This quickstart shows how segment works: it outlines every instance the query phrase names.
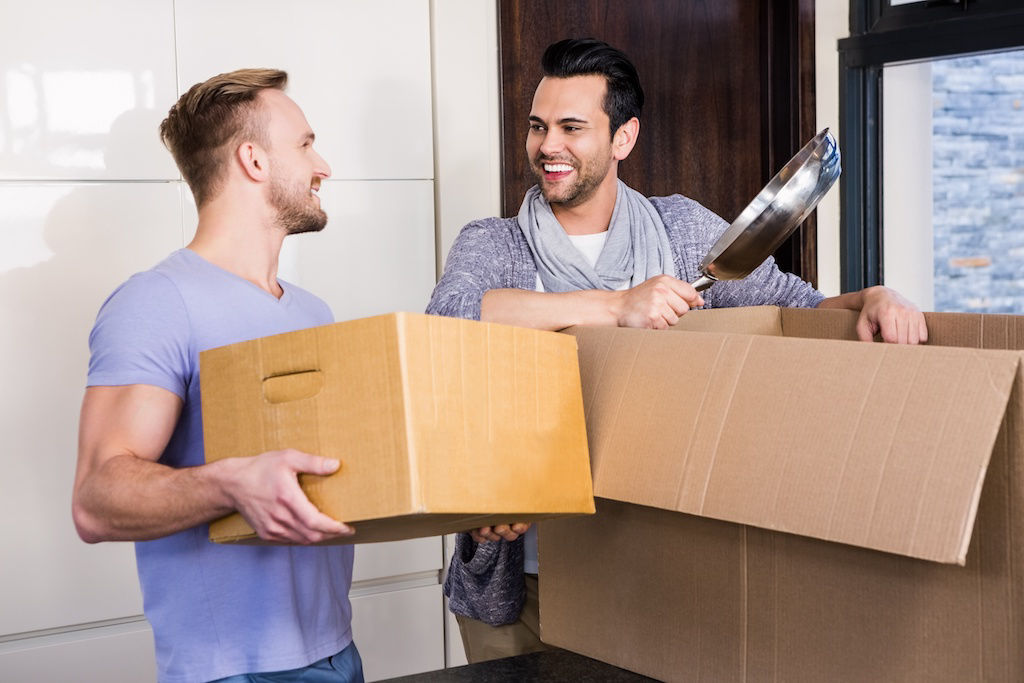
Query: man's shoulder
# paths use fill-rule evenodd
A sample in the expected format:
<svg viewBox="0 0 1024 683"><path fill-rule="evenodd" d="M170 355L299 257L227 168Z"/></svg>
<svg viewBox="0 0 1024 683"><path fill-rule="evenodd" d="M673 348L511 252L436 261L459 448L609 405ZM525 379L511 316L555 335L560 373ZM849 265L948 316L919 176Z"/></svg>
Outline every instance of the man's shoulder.
<svg viewBox="0 0 1024 683"><path fill-rule="evenodd" d="M508 245L517 244L525 240L519 227L517 218L490 217L472 221L464 226L459 233L452 248L461 251L487 251Z"/></svg>
<svg viewBox="0 0 1024 683"><path fill-rule="evenodd" d="M114 299L136 303L143 305L160 301L167 298L180 299L180 292L176 282L176 274L174 268L166 268L166 259L146 270L135 273L117 287L108 298L108 302Z"/></svg>
<svg viewBox="0 0 1024 683"><path fill-rule="evenodd" d="M664 224L669 232L681 231L692 236L705 233L717 235L728 223L720 216L695 200L680 194L675 194L669 196L648 198L661 217Z"/></svg>
<svg viewBox="0 0 1024 683"><path fill-rule="evenodd" d="M666 196L655 196L647 198L663 217L667 214L674 215L698 214L711 213L710 210L705 207L697 201L681 194L674 194Z"/></svg>
<svg viewBox="0 0 1024 683"><path fill-rule="evenodd" d="M515 217L488 217L474 220L464 226L462 231L491 232L506 232L518 230L518 219Z"/></svg>

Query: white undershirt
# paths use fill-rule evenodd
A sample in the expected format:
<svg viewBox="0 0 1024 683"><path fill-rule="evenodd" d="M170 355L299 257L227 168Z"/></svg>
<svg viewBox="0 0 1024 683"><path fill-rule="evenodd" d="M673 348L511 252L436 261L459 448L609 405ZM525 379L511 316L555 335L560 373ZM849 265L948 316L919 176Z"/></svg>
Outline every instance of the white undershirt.
<svg viewBox="0 0 1024 683"><path fill-rule="evenodd" d="M596 234L576 235L568 235L570 241L585 258L590 265L594 266L605 244L609 232L605 231ZM532 525L524 537L524 572L532 574L537 574L539 570L537 536L536 525ZM536 279L536 291L543 292L544 290L539 274ZM628 288L628 283L624 283L619 289L624 289Z"/></svg>

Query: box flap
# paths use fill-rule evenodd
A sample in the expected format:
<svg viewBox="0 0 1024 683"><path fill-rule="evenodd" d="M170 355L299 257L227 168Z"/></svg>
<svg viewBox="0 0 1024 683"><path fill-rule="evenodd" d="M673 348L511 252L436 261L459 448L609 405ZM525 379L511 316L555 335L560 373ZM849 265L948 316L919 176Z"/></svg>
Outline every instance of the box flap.
<svg viewBox="0 0 1024 683"><path fill-rule="evenodd" d="M577 327L568 331L577 337L593 469L594 495L943 562L964 562L985 471L1017 371L1019 353L934 347L917 347L715 333L678 334L617 328Z"/></svg>

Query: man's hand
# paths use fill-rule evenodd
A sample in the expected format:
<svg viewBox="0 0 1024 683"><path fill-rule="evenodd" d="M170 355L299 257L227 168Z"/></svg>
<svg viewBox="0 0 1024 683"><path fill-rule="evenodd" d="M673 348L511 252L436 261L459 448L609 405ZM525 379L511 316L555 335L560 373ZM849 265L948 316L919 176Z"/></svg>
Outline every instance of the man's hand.
<svg viewBox="0 0 1024 683"><path fill-rule="evenodd" d="M927 326L922 312L908 300L893 290L882 286L877 286L863 290L863 303L856 327L858 336L863 341L871 341L879 332L884 342L903 344L917 344L926 342L928 337Z"/></svg>
<svg viewBox="0 0 1024 683"><path fill-rule="evenodd" d="M704 305L704 301L700 294L689 284L669 275L658 275L633 288L615 293L620 295L616 317L618 326L627 327L664 329L675 324L690 309Z"/></svg>
<svg viewBox="0 0 1024 683"><path fill-rule="evenodd" d="M500 525L492 527L482 527L469 532L475 542L480 543L491 541L501 541L499 540L513 541L527 532L531 525L530 523L514 523L506 525Z"/></svg>
<svg viewBox="0 0 1024 683"><path fill-rule="evenodd" d="M917 344L926 342L928 338L927 326L922 312L909 301L893 290L882 286L875 286L854 292L850 292L824 299L818 304L818 308L842 308L860 311L856 327L858 338L863 341L872 341L876 334L880 334L883 340L888 343Z"/></svg>
<svg viewBox="0 0 1024 683"><path fill-rule="evenodd" d="M234 467L226 491L231 498L235 507L256 531L261 539L278 542L307 544L354 534L352 528L320 512L308 499L298 483L298 473L327 475L336 471L340 464L337 460L317 456L291 449L267 452L254 457L232 459Z"/></svg>

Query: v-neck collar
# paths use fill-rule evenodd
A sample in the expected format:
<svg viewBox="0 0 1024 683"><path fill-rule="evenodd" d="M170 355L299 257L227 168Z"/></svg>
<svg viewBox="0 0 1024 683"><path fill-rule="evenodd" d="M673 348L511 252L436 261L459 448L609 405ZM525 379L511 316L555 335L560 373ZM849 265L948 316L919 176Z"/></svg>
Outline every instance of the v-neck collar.
<svg viewBox="0 0 1024 683"><path fill-rule="evenodd" d="M282 291L282 295L278 298L270 292L249 280L219 266L211 262L196 252L187 247L183 247L180 251L187 252L186 257L192 259L196 259L204 265L217 271L228 277L243 283L257 290L265 296L282 305L286 304L290 301L291 295L291 289L289 284L275 277L275 280Z"/></svg>

